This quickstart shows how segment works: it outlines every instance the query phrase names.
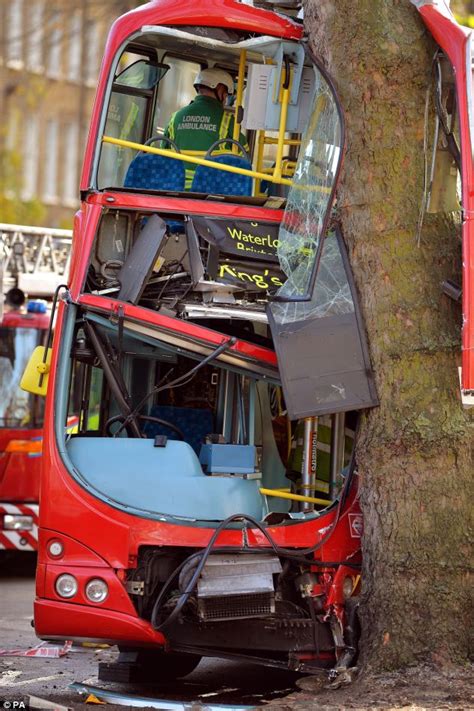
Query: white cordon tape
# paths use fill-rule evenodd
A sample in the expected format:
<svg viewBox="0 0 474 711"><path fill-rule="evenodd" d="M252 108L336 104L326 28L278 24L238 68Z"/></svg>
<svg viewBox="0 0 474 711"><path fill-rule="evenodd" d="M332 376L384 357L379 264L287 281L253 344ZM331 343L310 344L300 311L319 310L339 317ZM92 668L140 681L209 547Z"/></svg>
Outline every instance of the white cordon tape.
<svg viewBox="0 0 474 711"><path fill-rule="evenodd" d="M62 647L56 645L52 645L47 642L43 642L32 648L26 650L16 649L10 650L4 649L0 649L0 657L12 656L21 657L59 658L66 655L72 647L73 641L66 641Z"/></svg>

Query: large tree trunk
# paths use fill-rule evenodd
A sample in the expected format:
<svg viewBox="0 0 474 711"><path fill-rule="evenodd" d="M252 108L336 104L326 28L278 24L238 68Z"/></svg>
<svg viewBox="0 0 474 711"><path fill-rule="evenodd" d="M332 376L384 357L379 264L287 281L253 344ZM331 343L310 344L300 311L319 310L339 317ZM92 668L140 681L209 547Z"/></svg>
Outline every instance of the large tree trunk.
<svg viewBox="0 0 474 711"><path fill-rule="evenodd" d="M472 427L458 396L457 368L460 358L460 308L441 294L440 283L447 278L460 278L460 216L426 216L421 238L417 241L417 224L423 188L424 107L434 45L408 0L306 0L305 21L311 45L333 76L346 115L347 148L338 195L338 209L364 313L381 406L364 415L357 450L357 461L362 483L361 500L365 519L362 623L362 660L371 668L396 668L422 660L439 662L467 658L470 621L468 568L470 552L469 526L472 507Z"/></svg>

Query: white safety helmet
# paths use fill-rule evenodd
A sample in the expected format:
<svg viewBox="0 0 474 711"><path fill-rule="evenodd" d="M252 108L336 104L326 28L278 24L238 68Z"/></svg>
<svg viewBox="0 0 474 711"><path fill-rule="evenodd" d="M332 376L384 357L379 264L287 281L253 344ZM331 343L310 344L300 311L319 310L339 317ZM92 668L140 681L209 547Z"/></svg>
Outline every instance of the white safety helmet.
<svg viewBox="0 0 474 711"><path fill-rule="evenodd" d="M207 68L199 71L193 83L196 86L200 85L215 89L219 84L223 84L227 89L228 94L231 95L234 93L234 83L231 75L226 71L216 68Z"/></svg>

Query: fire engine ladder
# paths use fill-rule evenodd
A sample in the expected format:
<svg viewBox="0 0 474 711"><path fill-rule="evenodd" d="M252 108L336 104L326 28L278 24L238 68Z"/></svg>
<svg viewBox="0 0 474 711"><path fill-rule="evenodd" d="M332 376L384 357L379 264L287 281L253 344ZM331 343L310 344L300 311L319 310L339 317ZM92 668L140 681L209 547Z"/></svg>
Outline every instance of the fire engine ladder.
<svg viewBox="0 0 474 711"><path fill-rule="evenodd" d="M0 223L0 295L6 293L11 287L17 287L21 289L30 297L47 297L52 295L57 285L67 280L70 265L72 231L39 227L24 226Z"/></svg>

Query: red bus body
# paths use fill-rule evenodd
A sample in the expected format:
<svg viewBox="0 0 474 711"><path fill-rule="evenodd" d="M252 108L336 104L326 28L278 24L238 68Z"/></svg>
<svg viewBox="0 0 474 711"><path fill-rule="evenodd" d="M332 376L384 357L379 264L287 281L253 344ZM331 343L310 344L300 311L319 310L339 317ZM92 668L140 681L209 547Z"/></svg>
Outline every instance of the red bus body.
<svg viewBox="0 0 474 711"><path fill-rule="evenodd" d="M461 386L462 396L467 398L468 405L474 389L474 292L472 287L474 280L474 255L473 251L474 233L474 132L473 114L474 110L473 85L472 30L459 25L445 2L427 2L413 2L417 7L426 26L452 66L455 80L461 150L462 206L463 221L462 226L462 265L463 269L462 294L463 325L462 332L462 355Z"/></svg>
<svg viewBox="0 0 474 711"><path fill-rule="evenodd" d="M149 194L108 187L97 189L95 173L102 149L98 137L103 130L105 105L116 56L129 37L149 26L218 28L251 36L261 34L286 42L301 40L301 26L281 16L231 0L213 0L207 3L161 0L136 9L116 21L111 30L101 70L81 181L82 206L75 219L69 302L59 304L48 389L42 470L42 493L34 628L40 638L96 639L116 643L127 649L152 649L212 656L245 656L261 662L305 670L348 665L354 658L353 619L349 610L356 606L360 583L362 521L355 472L348 477L339 497L319 515L268 519L263 527L244 525L223 528L215 541L216 524L168 517L121 505L101 478L101 450L96 438L85 426L81 446L81 459L96 467L103 489L90 483L81 464L67 464L71 443L60 436L67 415L58 395L66 386L65 365L74 327L81 333L80 356L90 369L94 363L83 343L90 323L118 329L118 348L124 327L128 336L136 328L148 338L160 337L167 346L207 354L225 345L227 361L237 368L254 368L265 381L285 377L285 363L270 345L240 334L233 339L198 319L185 319L124 301L87 286L88 270L105 214L119 213L170 216L190 215L280 225L285 211L254 203L196 199L191 195ZM213 552L258 551L268 556L277 549L286 553L291 568L291 556L310 556L298 579L299 600L310 600L315 615L296 621L289 610L290 623L274 622L275 643L267 640L259 651L259 636L266 637L263 628L249 626L245 644L239 640L239 621L192 626L184 623L168 632L166 628L152 623L149 612L143 615L134 595L139 596L143 580L138 573L146 555L180 555L180 551L204 551L210 545ZM463 384L469 390L470 331L465 325L464 338ZM96 603L85 592L98 579L105 583L106 597ZM472 206L472 164L462 163L470 181L464 196ZM64 596L57 591L61 576L69 576L72 587ZM67 315L72 308L85 320L77 324ZM434 7L426 10L435 14L433 27L443 18ZM468 210L464 230L472 229ZM452 40L453 52L459 40L455 32ZM103 446L121 440L108 437ZM313 643L306 635L322 635ZM188 494L183 483L181 498ZM347 604L352 595L355 605Z"/></svg>

